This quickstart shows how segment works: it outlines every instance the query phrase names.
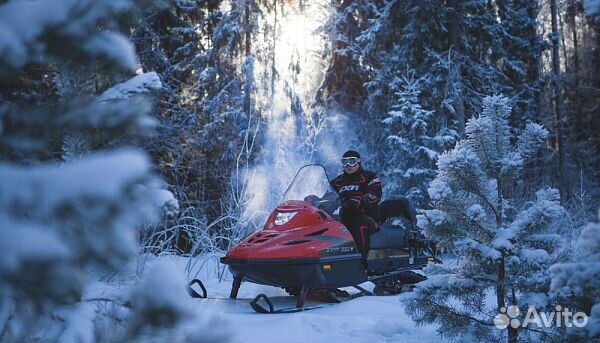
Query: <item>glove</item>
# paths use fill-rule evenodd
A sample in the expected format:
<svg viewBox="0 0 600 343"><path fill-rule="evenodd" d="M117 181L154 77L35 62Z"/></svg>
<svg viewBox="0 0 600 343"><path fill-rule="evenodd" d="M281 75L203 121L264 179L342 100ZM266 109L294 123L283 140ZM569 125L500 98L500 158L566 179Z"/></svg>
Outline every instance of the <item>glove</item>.
<svg viewBox="0 0 600 343"><path fill-rule="evenodd" d="M317 202L321 200L318 196L314 195L309 195L304 198L304 201L310 202L312 206L316 206Z"/></svg>
<svg viewBox="0 0 600 343"><path fill-rule="evenodd" d="M304 200L305 201L311 202L311 203L315 201L320 200L320 198L318 196L314 195L309 195L305 197Z"/></svg>
<svg viewBox="0 0 600 343"><path fill-rule="evenodd" d="M346 214L353 213L358 214L362 212L362 199L358 197L352 197L344 202L342 205L342 209Z"/></svg>

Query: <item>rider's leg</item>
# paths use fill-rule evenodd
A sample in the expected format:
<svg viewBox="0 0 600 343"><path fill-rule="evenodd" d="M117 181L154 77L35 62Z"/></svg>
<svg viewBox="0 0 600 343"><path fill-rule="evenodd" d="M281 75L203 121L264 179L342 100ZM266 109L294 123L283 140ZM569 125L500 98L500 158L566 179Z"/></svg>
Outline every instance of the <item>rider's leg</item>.
<svg viewBox="0 0 600 343"><path fill-rule="evenodd" d="M347 225L353 237L358 250L362 256L362 262L365 268L367 267L367 261L368 255L370 248L370 235L374 233L377 228L377 224L371 217L364 215L356 216L349 225Z"/></svg>

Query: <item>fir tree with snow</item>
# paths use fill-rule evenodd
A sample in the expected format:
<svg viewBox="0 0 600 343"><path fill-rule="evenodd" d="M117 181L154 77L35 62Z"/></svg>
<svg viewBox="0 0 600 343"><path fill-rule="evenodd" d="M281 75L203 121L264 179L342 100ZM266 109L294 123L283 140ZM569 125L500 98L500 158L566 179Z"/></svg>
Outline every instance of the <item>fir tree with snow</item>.
<svg viewBox="0 0 600 343"><path fill-rule="evenodd" d="M390 148L387 158L392 162L390 168L385 171L384 178L387 192L394 195L401 194L414 201L419 208L428 204L427 187L435 175L435 162L443 145L436 139L435 124L433 126L434 112L423 108L419 102L419 96L421 92L421 80L415 78L414 73L408 73L394 79L390 87L395 90L395 101L388 117L383 120L389 134L387 138Z"/></svg>
<svg viewBox="0 0 600 343"><path fill-rule="evenodd" d="M130 1L101 0L19 1L2 2L0 6L0 140L0 251L0 341L94 342L98 336L105 340L157 340L144 336L144 325L136 324L135 318L143 314L146 321L166 316L152 311L158 302L164 311L171 310L175 315L155 333L167 338L182 322L181 307L173 297L153 294L152 304L146 300L144 285L133 291L95 297L88 294L101 275L114 274L133 262L138 250L137 229L156 220L163 201L170 201L169 208L176 210L177 205L171 194L161 189L148 155L135 145L153 132L156 122L150 115L152 104L148 96L162 89L162 82L154 72L135 74L137 59L133 45L117 28L119 18L131 17L134 10ZM171 277L169 282L184 290L184 279ZM182 337L192 337L198 333L197 328L186 331ZM84 80L97 79L94 87ZM111 323L103 327L100 322Z"/></svg>
<svg viewBox="0 0 600 343"><path fill-rule="evenodd" d="M443 337L451 339L497 341L504 337L510 342L516 342L521 338L543 333L508 327L505 331L494 327L494 317L510 306L517 306L524 314L529 304L540 306L548 303L547 296L550 277L548 269L557 259L556 253L560 237L554 233L554 221L565 214L558 191L551 188L544 188L537 191L534 198L522 204L511 198L511 188L518 180L523 166L540 147L548 132L539 124L529 123L517 137L513 136L508 121L511 110L508 99L502 96L490 96L483 99L483 110L480 115L469 120L466 126L466 137L451 150L443 153L438 160L438 173L428 191L435 207L419 216L418 221L426 236L439 242L440 247L450 249L458 254L457 264L432 265L426 269L429 279L418 285L413 296L406 301L407 310L418 324L435 323L439 325L438 331Z"/></svg>

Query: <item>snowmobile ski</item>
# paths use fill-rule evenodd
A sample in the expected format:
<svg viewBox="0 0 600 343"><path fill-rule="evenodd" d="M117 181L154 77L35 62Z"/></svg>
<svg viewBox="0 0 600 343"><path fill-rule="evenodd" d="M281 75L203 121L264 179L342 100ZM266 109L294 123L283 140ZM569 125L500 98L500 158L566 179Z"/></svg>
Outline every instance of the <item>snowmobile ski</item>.
<svg viewBox="0 0 600 343"><path fill-rule="evenodd" d="M262 314L278 314L302 312L327 307L339 303L355 299L359 297L373 295L371 292L359 286L352 286L360 291L359 293L351 294L341 297L336 298L336 302L325 303L313 306L304 307L304 299L309 289L304 287L303 288L298 297L297 306L278 309L275 308L270 298L264 294L257 295L250 303L251 306L255 312ZM268 308L262 305L261 302L267 303ZM335 290L341 292L346 293L348 292Z"/></svg>

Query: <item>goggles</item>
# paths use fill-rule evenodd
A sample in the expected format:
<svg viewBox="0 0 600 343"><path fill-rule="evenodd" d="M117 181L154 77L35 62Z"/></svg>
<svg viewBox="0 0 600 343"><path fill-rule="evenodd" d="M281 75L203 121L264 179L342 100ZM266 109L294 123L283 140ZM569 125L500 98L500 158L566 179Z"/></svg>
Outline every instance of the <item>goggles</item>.
<svg viewBox="0 0 600 343"><path fill-rule="evenodd" d="M358 158L356 157L346 157L341 159L342 165L345 167L353 167L357 165L358 163Z"/></svg>

